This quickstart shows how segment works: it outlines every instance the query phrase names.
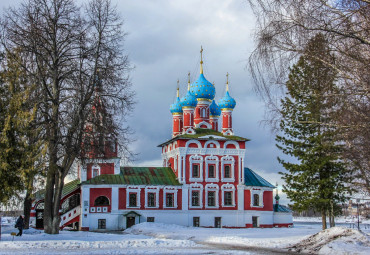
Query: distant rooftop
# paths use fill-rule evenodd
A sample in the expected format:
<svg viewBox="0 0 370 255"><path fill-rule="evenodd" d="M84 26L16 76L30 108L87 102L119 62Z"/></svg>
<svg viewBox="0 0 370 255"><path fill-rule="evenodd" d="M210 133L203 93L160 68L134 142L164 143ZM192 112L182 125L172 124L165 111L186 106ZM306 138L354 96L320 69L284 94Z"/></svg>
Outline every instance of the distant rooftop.
<svg viewBox="0 0 370 255"><path fill-rule="evenodd" d="M286 206L278 204L274 204L273 206L274 210L274 212L285 212L289 213L293 211Z"/></svg>
<svg viewBox="0 0 370 255"><path fill-rule="evenodd" d="M65 184L64 185L62 192L62 197L63 197L79 188L80 181L81 180L78 179L74 180ZM43 199L45 195L45 189L38 191L35 194L35 198L38 199Z"/></svg>

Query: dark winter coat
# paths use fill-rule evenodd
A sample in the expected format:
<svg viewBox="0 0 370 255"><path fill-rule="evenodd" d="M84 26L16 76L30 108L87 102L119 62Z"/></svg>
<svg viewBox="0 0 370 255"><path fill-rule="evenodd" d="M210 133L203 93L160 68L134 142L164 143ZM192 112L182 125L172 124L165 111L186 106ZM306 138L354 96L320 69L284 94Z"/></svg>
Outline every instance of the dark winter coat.
<svg viewBox="0 0 370 255"><path fill-rule="evenodd" d="M24 227L24 221L22 217L19 217L16 222L15 227L21 229L25 228Z"/></svg>

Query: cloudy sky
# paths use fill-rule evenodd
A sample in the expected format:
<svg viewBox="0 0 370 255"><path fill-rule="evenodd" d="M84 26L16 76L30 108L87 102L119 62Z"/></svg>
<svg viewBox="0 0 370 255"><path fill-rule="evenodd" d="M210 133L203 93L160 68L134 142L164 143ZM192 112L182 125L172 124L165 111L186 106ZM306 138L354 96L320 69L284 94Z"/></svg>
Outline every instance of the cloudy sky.
<svg viewBox="0 0 370 255"><path fill-rule="evenodd" d="M235 98L237 105L233 113L234 134L251 139L247 144L246 165L256 171L272 183L282 183L278 174L282 169L276 159L279 153L274 144L274 136L270 132L269 127L265 127L260 123L264 118L264 105L253 91L253 81L246 67L249 55L254 48L253 33L255 19L246 0L130 0L112 0L124 19L124 29L127 34L125 45L125 49L134 68L131 74L133 87L137 94L137 104L129 119L130 125L135 132L136 141L131 147L138 155L135 165L150 166L161 166L160 150L157 145L171 138L171 115L169 111L169 107L175 99L177 80L180 79L180 93L184 95L187 85L187 73L191 72L191 82L199 76L200 46L204 47L204 75L211 83L215 82L217 100L225 94L226 73L229 72L230 94ZM0 0L0 7L16 6L21 0Z"/></svg>

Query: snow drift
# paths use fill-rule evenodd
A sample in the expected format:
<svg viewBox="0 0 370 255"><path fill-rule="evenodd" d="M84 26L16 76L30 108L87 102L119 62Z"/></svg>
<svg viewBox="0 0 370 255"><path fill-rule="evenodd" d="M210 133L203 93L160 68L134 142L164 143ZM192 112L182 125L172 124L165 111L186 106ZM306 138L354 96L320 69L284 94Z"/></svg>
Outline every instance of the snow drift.
<svg viewBox="0 0 370 255"><path fill-rule="evenodd" d="M334 227L319 232L316 234L312 235L289 248L291 251L312 254L333 254L337 255L342 254L369 254L370 250L370 239L368 235L357 230L340 227Z"/></svg>

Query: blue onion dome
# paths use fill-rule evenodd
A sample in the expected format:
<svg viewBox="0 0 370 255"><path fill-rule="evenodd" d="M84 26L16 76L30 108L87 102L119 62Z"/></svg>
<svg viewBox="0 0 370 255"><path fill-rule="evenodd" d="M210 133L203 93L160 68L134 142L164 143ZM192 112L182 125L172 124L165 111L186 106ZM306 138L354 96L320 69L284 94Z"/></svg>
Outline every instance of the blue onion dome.
<svg viewBox="0 0 370 255"><path fill-rule="evenodd" d="M210 115L213 116L220 116L221 114L221 110L217 104L216 105L215 100L213 100L211 105L210 106Z"/></svg>
<svg viewBox="0 0 370 255"><path fill-rule="evenodd" d="M182 107L196 107L197 103L196 97L190 92L190 80L188 83L188 89L187 94L183 97L181 99L180 103Z"/></svg>
<svg viewBox="0 0 370 255"><path fill-rule="evenodd" d="M180 101L179 94L177 94L177 97L174 103L172 104L171 104L170 108L170 112L173 114L179 113L180 115L183 111L182 110L181 102Z"/></svg>
<svg viewBox="0 0 370 255"><path fill-rule="evenodd" d="M236 105L236 103L235 99L234 99L230 96L228 91L226 91L226 93L224 97L219 100L218 104L221 109L234 109Z"/></svg>
<svg viewBox="0 0 370 255"><path fill-rule="evenodd" d="M191 84L190 88L190 92L198 99L204 99L213 100L215 96L215 89L214 85L207 80L204 76L203 73L201 73L196 81Z"/></svg>

